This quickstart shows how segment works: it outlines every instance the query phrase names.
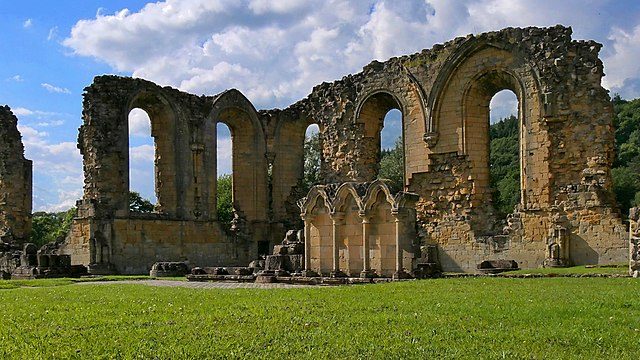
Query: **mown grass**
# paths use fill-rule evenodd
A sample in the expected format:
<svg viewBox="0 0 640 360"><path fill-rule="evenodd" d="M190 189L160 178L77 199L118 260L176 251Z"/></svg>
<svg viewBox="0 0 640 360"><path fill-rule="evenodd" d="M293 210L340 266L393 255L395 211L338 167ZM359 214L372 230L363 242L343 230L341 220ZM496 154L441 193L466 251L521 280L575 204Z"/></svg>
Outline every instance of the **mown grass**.
<svg viewBox="0 0 640 360"><path fill-rule="evenodd" d="M314 359L373 358L392 359L459 358L596 359L637 359L640 349L640 282L629 278L545 278L539 279L468 278L464 279L443 279L372 285L261 290L255 289L218 290L153 287L129 284L76 285L17 289L0 291L0 359L67 359L72 358L113 359L149 358L174 359L245 358L297 358Z"/></svg>
<svg viewBox="0 0 640 360"><path fill-rule="evenodd" d="M0 290L12 289L24 287L47 287L67 285L82 282L100 282L113 281L136 280L151 280L157 278L141 275L110 275L108 276L87 277L79 278L68 278L46 279L24 280L0 280ZM186 277L163 277L162 280L182 281L186 281Z"/></svg>
<svg viewBox="0 0 640 360"><path fill-rule="evenodd" d="M628 275L629 271L629 264L616 264L618 265L600 266L592 266L588 267L584 266L578 266L559 268L548 268L526 269L506 272L505 275L514 274L545 274L568 275L602 274L605 275Z"/></svg>

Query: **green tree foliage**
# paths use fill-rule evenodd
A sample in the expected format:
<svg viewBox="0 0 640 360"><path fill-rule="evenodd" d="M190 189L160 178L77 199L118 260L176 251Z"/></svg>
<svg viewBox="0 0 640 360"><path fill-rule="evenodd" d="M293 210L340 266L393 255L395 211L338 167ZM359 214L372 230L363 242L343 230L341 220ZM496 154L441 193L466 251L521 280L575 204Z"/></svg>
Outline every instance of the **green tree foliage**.
<svg viewBox="0 0 640 360"><path fill-rule="evenodd" d="M138 192L130 191L129 194L129 209L131 212L142 213L150 213L154 211L154 205L148 200L143 198Z"/></svg>
<svg viewBox="0 0 640 360"><path fill-rule="evenodd" d="M615 114L614 125L616 129L615 134L615 144L616 156L612 173L615 196L624 215L628 214L629 208L635 206L640 206L640 99L637 99L629 101L621 99L620 95L614 95L613 102Z"/></svg>
<svg viewBox="0 0 640 360"><path fill-rule="evenodd" d="M232 185L232 175L228 174L218 176L217 187L217 209L218 219L222 224L225 229L229 229L231 226L231 222L233 219Z"/></svg>
<svg viewBox="0 0 640 360"><path fill-rule="evenodd" d="M314 133L310 136L306 136L304 144L304 163L303 186L303 193L305 194L315 185L321 183L320 178L321 155L322 151L320 137L319 133Z"/></svg>
<svg viewBox="0 0 640 360"><path fill-rule="evenodd" d="M37 212L33 214L33 218L31 238L30 242L34 243L39 247L43 245L57 240L66 236L70 229L73 218L77 215L77 210L75 207L63 212L52 213L42 212Z"/></svg>
<svg viewBox="0 0 640 360"><path fill-rule="evenodd" d="M518 125L519 127L518 119L513 115L490 126L490 183L494 208L496 210L497 216L501 218L514 211L514 207L520 202L519 148Z"/></svg>
<svg viewBox="0 0 640 360"><path fill-rule="evenodd" d="M382 150L381 155L379 175L378 177L382 179L387 179L391 181L390 185L392 192L400 191L404 188L403 184L404 174L404 149L402 137L398 137L395 142L394 147L390 149Z"/></svg>

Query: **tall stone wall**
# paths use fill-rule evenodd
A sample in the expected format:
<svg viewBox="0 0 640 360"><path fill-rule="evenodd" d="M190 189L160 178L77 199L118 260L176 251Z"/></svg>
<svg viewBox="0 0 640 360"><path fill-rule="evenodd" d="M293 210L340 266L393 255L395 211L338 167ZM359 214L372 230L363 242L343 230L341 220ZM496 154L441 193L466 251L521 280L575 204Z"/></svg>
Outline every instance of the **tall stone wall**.
<svg viewBox="0 0 640 360"><path fill-rule="evenodd" d="M223 244L204 251L212 255L201 262L235 262L226 255L240 248L247 259L256 255L259 241L274 242L283 236L287 228L303 226L295 203L305 195L302 184L304 134L309 125L318 124L322 143L321 177L324 183L363 182L376 180L379 169L381 133L384 117L391 108L402 111L405 189L419 195L416 209L420 243L437 247L444 270L470 271L483 260L514 259L523 267L550 265L626 262L628 235L618 213L612 192L610 168L613 158L613 113L607 92L600 84L604 69L598 55L601 45L592 41L573 41L570 28L558 26L550 28L515 28L458 38L415 54L370 63L360 73L314 87L310 95L287 108L259 111L239 92L233 89L214 96L195 96L138 79L102 76L86 89L79 144L85 163L85 191L79 214L83 234L73 248L76 253L99 254L89 249L101 242L112 256L124 246L122 238L138 231L132 241L148 259L167 256L146 249L170 242L161 234L144 241L149 224L132 226L122 233L113 229L119 220L136 224L128 210L128 169L127 114L136 106L150 114L156 147L156 191L160 204L154 221L190 224L205 222L216 224L216 123L227 123L233 136L234 207L237 214L235 235L218 230L195 235L198 243ZM499 219L493 209L489 180L489 101L499 90L512 90L519 99L521 202L507 219ZM179 235L174 251L187 259L191 247L185 235ZM95 261L95 254L82 261Z"/></svg>
<svg viewBox="0 0 640 360"><path fill-rule="evenodd" d="M72 256L72 263L88 265L91 272L145 273L157 261L190 261L193 266L226 265L241 265L257 258L259 241L271 242L281 236L270 231L264 134L256 111L243 95L233 90L212 97L190 95L171 88L164 88L144 80L101 75L84 91L83 124L80 129L78 146L82 154L85 177L84 196L78 203L78 214L63 250ZM134 107L146 111L151 120L151 131L155 146L155 190L158 202L154 213L140 214L129 211L129 144L128 115ZM226 229L218 222L216 202L217 179L216 126L218 122L226 123L233 132L233 179L235 219L233 229Z"/></svg>
<svg viewBox="0 0 640 360"><path fill-rule="evenodd" d="M545 264L584 264L622 262L627 258L627 233L619 215L612 192L610 170L613 157L613 114L607 91L600 85L603 67L598 55L601 45L594 41L572 41L570 28L558 26L550 28L505 29L500 31L459 38L416 54L391 59L383 63L374 61L357 74L349 75L338 81L317 86L307 98L282 111L282 118L296 118L319 124L323 146L322 176L326 182L369 181L376 177L379 152L379 123L388 109L395 108L402 112L405 153L405 187L421 196L417 208L423 243L438 246L442 266L446 270L470 271L483 260L514 259L523 267L536 267ZM521 203L507 219L498 219L493 208L489 183L488 150L489 102L493 95L504 89L513 91L519 99L520 139ZM559 253L567 258L556 259Z"/></svg>
<svg viewBox="0 0 640 360"><path fill-rule="evenodd" d="M31 216L32 208L32 162L24 157L24 147L21 139L21 135L17 128L17 119L8 106L0 106L0 241L19 244L29 241L32 220Z"/></svg>
<svg viewBox="0 0 640 360"><path fill-rule="evenodd" d="M630 228L629 251L629 272L631 276L636 277L640 277L640 208L632 208L630 211Z"/></svg>

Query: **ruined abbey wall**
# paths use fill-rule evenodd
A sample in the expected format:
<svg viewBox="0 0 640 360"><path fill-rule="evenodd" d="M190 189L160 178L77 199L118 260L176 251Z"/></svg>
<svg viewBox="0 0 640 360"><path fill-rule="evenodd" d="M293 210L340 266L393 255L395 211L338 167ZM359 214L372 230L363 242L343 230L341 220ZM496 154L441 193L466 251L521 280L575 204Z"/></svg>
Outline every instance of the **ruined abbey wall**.
<svg viewBox="0 0 640 360"><path fill-rule="evenodd" d="M24 147L17 126L17 119L8 106L0 106L0 242L21 244L27 242L30 236L31 228L32 193L32 162L24 157Z"/></svg>
<svg viewBox="0 0 640 360"><path fill-rule="evenodd" d="M598 55L601 45L591 41L572 41L570 28L558 26L551 28L510 29L457 39L420 53L369 64L361 73L348 76L337 82L317 86L309 97L283 111L299 112L301 118L311 118L320 125L324 151L322 170L326 182L371 181L377 172L380 121L391 107L403 112L403 137L405 141L405 183L407 189L420 195L417 212L424 244L438 245L441 264L445 270L473 270L482 260L515 259L523 267L537 267L546 262L579 264L624 262L627 256L627 233L617 211L611 190L610 168L613 157L612 108L606 91L600 84L603 67ZM489 101L494 94L503 89L513 90L519 101L522 202L504 223L493 214L488 174L488 151ZM566 254L566 259L555 259L559 253Z"/></svg>
<svg viewBox="0 0 640 360"><path fill-rule="evenodd" d="M204 265L234 264L255 258L260 240L271 245L290 228L301 228L299 200L306 196L302 188L304 136L309 124L318 124L322 143L321 177L324 184L373 181L377 178L380 156L380 133L386 113L393 108L402 111L405 189L420 196L415 206L418 230L413 258L424 257L420 250L435 245L443 270L472 271L482 260L513 259L522 267L552 265L624 262L628 255L628 236L613 199L610 169L613 158L612 109L607 92L600 84L604 69L598 55L601 45L591 41L572 41L570 28L559 26L550 28L509 29L456 39L421 52L367 65L360 73L316 86L308 97L282 110L257 111L241 93L233 89L215 96L195 96L137 79L101 76L86 90L79 146L84 158L85 192L67 249L79 263L112 263L120 272L137 272L157 261L189 260ZM512 90L519 99L520 139L521 203L507 219L496 218L489 189L489 100L502 89ZM127 115L136 106L149 113L156 147L156 191L159 203L156 213L142 216L128 211L128 140ZM233 142L233 196L237 217L233 233L219 227L216 211L216 125L220 121L230 126ZM318 268L328 267L320 258Z"/></svg>
<svg viewBox="0 0 640 360"><path fill-rule="evenodd" d="M123 273L145 273L158 261L190 261L192 266L245 264L257 256L257 241L270 241L271 234L267 220L268 200L264 134L253 107L238 91L229 91L214 97L199 97L137 79L104 76L97 78L84 94L84 123L80 130L79 147L83 157L85 176L84 196L78 205L79 211L63 253L71 254L74 263L89 265L90 272L115 271ZM128 114L134 108L145 110L151 119L152 136L155 143L155 185L158 202L154 213L146 214L133 213L129 209L129 152ZM234 231L223 228L217 220L216 205L216 122L225 122L233 133L234 206L238 213Z"/></svg>

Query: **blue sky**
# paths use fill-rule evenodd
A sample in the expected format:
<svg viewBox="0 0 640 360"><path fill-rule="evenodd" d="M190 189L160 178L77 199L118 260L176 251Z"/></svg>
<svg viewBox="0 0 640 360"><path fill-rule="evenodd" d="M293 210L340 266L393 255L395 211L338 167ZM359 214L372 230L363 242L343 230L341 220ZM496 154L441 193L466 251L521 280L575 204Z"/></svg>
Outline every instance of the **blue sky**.
<svg viewBox="0 0 640 360"><path fill-rule="evenodd" d="M96 75L111 73L140 77L196 94L214 94L232 87L238 88L259 108L284 107L307 95L314 85L356 72L373 59L384 60L390 57L418 51L459 36L513 26L548 26L560 23L574 27L574 39L593 39L604 44L600 55L605 64L604 86L628 98L640 97L640 1L548 0L467 0L363 1L233 0L99 1L95 0L19 1L0 0L0 104L8 104L18 116L28 158L34 160L34 209L39 210L62 210L73 205L82 193L82 163L76 147L77 129L81 124L82 91ZM148 125L143 113L131 113L132 187L147 197L153 197L153 147L148 135ZM230 172L230 140L227 132L219 140L219 172ZM508 115L516 105L513 96L501 95L491 103L494 116ZM383 134L383 146L389 146L394 139L394 131ZM389 122L391 128L399 124L398 120Z"/></svg>

